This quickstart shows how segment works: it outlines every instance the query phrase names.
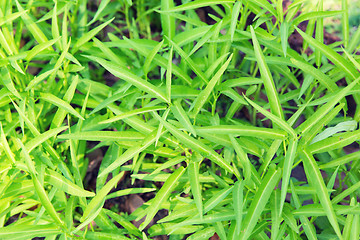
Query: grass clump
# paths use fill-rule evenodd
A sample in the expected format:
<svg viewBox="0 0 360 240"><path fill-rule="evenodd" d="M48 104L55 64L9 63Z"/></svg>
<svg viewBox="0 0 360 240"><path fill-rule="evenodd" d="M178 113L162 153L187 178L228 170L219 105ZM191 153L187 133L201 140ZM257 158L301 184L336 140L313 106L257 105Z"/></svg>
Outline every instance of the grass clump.
<svg viewBox="0 0 360 240"><path fill-rule="evenodd" d="M360 40L360 29L350 36L347 0L343 2L341 10L323 12L323 2L295 1L283 6L283 1L204 1L200 0L177 3L171 0L153 1L103 1L98 5L93 1L14 1L0 3L0 54L1 58L0 131L1 182L0 187L0 239L31 239L37 237L48 239L144 239L167 234L170 239L208 239L216 234L221 239L359 239L359 183L360 174L359 151L347 154L349 149L358 150L357 142L360 138L359 58L357 52ZM152 192L155 196L131 214L125 214L123 209L106 208L107 200L130 194L142 194ZM342 41L324 45L324 19L336 15L342 18ZM99 149L105 153L96 175L96 185L85 180L90 168L88 154ZM304 39L300 53L290 48L289 40L296 33ZM142 180L143 186L123 189L117 188L128 176L134 181ZM155 223L156 213L165 208L169 214ZM146 218L138 228L130 221ZM297 26L306 21L308 26L302 30Z"/></svg>

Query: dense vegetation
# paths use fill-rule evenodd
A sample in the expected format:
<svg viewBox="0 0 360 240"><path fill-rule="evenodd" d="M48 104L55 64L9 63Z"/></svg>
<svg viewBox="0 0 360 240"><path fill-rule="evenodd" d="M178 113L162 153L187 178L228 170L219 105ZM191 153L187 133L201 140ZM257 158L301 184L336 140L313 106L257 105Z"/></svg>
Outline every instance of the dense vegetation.
<svg viewBox="0 0 360 240"><path fill-rule="evenodd" d="M296 0L292 2L277 0L243 0L149 1L139 0L97 1L1 0L0 5L0 109L0 239L31 239L38 236L47 239L146 239L166 234L171 239L208 239L215 235L222 239L359 239L360 229L360 154L357 143L360 138L358 123L360 119L359 55L360 31L349 26L348 1L342 0L341 10L324 11L323 1ZM118 204L110 208L107 203L128 195L153 193L140 208L128 215ZM324 41L324 19L335 16L341 19L341 41L326 45ZM89 154L97 150L104 153L99 167L89 167ZM299 51L290 48L289 41L293 37L304 40ZM157 212L165 208L169 214L160 220ZM131 221L144 218L138 228ZM93 186L89 182L89 174L95 177ZM305 22L306 28L298 28Z"/></svg>

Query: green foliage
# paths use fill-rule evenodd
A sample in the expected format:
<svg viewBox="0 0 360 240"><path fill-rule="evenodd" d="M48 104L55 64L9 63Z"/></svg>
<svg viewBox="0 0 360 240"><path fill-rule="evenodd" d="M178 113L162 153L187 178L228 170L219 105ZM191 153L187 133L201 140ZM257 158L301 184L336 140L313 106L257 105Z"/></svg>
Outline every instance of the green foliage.
<svg viewBox="0 0 360 240"><path fill-rule="evenodd" d="M283 0L210 1L206 0L184 1L178 6L173 0L151 1L138 0L108 1L18 1L1 0L0 5L0 204L0 239L30 239L38 236L47 239L147 239L160 235L169 235L171 239L208 239L216 233L221 239L359 239L360 229L360 153L347 154L346 147L360 141L360 131L357 123L360 119L359 55L360 29L353 33L349 26L348 4L345 0L337 11L324 11L323 0L315 2L296 0L283 9ZM124 213L122 209L108 209L107 201L118 197L150 192L155 196L131 214ZM324 45L324 19L337 15L342 19L342 42L330 45ZM85 176L90 171L88 154L97 149L105 152L96 176L96 186L90 185ZM297 31L311 51L295 52L288 44L289 36ZM118 189L128 177L145 183L143 187ZM157 213L165 208L169 215L158 220ZM302 31L297 25L308 20L308 30ZM306 177L297 179L296 171L304 171ZM131 221L145 218L138 228ZM204 19L198 12L205 10L207 14Z"/></svg>

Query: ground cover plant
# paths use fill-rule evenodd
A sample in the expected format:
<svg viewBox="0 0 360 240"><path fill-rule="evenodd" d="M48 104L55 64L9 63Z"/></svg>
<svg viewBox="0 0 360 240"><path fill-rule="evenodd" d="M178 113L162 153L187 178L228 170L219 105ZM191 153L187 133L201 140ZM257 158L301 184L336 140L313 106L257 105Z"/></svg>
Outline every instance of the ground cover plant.
<svg viewBox="0 0 360 240"><path fill-rule="evenodd" d="M360 109L359 58L360 28L350 31L347 0L342 0L340 10L323 11L323 1L242 0L148 1L141 0L95 1L1 0L0 5L0 54L1 58L0 99L0 239L168 239L359 239L360 154L358 150ZM106 204L132 194L150 194L143 205L130 214L120 207ZM341 41L326 45L324 39L324 19L334 16L341 18ZM92 165L88 155L96 151L104 153L98 167ZM292 50L290 39L303 39L299 51ZM142 220L139 227L132 220ZM87 180L93 175L94 184Z"/></svg>

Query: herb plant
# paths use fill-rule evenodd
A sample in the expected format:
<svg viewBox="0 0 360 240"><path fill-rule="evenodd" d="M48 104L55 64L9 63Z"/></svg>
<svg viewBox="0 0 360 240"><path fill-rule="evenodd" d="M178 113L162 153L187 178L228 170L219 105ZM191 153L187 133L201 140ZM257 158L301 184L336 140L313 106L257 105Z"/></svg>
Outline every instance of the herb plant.
<svg viewBox="0 0 360 240"><path fill-rule="evenodd" d="M48 239L147 239L166 234L171 239L207 239L216 235L221 239L359 239L360 229L360 155L357 142L360 138L359 54L360 29L350 31L347 0L342 1L341 10L323 12L323 0L316 1L296 0L285 5L282 0L228 0L162 1L126 0L119 1L1 0L0 5L0 54L1 58L0 121L0 239L31 239L37 237ZM123 209L106 209L106 201L117 197L152 192L155 196L131 214L126 214ZM324 19L333 16L341 17L342 41L328 45L324 44ZM85 180L90 168L88 154L99 149L104 152L93 188ZM144 186L119 189L119 184L128 178L145 182ZM295 34L304 40L300 52L293 50L287 41ZM161 209L167 210L168 215L154 223L154 218ZM131 221L145 218L138 228ZM308 26L302 30L297 26L306 21Z"/></svg>

